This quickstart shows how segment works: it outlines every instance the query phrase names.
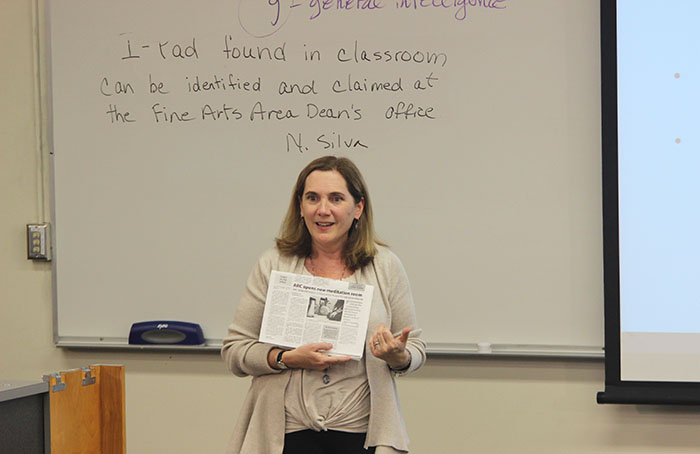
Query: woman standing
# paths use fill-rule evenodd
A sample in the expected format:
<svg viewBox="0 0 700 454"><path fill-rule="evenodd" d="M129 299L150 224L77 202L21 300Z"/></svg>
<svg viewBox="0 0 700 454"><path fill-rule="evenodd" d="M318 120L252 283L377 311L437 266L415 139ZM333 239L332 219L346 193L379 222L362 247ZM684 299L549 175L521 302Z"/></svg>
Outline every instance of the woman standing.
<svg viewBox="0 0 700 454"><path fill-rule="evenodd" d="M418 369L425 362L425 345L419 338L410 286L404 269L398 258L376 238L373 227L371 203L364 180L356 166L349 159L327 156L312 161L299 174L276 246L264 253L251 273L222 349L222 356L233 373L238 376L254 376L227 452L246 454L357 454L371 452L378 454L408 452L408 439L398 400L394 378ZM344 280L374 286L365 353L360 361L350 361L349 357L329 356L326 352L333 347L327 343L312 343L290 350L258 342L270 274L273 270Z"/></svg>

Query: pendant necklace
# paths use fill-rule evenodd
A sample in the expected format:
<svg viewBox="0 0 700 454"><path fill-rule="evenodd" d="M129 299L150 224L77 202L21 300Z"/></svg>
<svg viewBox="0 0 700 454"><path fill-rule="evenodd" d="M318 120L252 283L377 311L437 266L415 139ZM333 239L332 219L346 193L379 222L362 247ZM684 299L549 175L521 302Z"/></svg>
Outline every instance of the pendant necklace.
<svg viewBox="0 0 700 454"><path fill-rule="evenodd" d="M329 384L331 380L329 374L331 368L330 366L324 370L324 375L322 376L322 380L324 384L328 385ZM309 254L309 260L311 267L311 274L315 277L317 277L313 259ZM345 274L346 270L345 264L340 277L339 280L342 280Z"/></svg>

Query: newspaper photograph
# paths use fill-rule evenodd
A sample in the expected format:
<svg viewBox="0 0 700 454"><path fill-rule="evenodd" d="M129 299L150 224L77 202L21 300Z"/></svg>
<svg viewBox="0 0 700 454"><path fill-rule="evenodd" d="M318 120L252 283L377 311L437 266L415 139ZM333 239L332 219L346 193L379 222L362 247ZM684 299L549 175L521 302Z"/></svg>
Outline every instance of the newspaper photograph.
<svg viewBox="0 0 700 454"><path fill-rule="evenodd" d="M283 347L295 348L308 343L325 342L332 343L333 347L328 353L332 355L349 356L358 360L362 358L374 286L331 279L277 271L272 271L269 284L261 328L259 341Z"/></svg>

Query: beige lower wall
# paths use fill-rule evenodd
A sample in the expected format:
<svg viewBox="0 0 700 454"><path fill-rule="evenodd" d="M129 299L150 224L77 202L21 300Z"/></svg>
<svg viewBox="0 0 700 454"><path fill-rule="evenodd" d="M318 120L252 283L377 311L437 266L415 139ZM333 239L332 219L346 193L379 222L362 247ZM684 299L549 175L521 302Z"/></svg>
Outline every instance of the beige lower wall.
<svg viewBox="0 0 700 454"><path fill-rule="evenodd" d="M42 191L36 121L33 52L32 0L2 0L0 19L0 57L2 64L0 98L0 291L0 377L7 379L39 379L42 374L98 363L126 364L127 398L127 444L129 453L217 453L223 450L249 381L228 375L216 354L125 353L98 351L72 351L55 348L52 341L51 265L26 260L25 224L42 220ZM476 358L448 359L432 358L418 374L400 380L399 386L414 453L679 453L700 452L700 409L638 406L597 406L594 394L603 388L604 374L602 361L555 361Z"/></svg>

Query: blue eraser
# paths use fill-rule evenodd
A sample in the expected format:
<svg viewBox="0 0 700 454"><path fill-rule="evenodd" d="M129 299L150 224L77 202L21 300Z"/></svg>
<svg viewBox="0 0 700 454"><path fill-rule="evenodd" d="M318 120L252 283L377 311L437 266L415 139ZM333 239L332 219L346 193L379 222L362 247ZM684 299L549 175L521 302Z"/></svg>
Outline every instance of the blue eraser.
<svg viewBox="0 0 700 454"><path fill-rule="evenodd" d="M136 323L131 326L129 337L129 344L134 344L179 345L201 345L205 343L203 334L200 324L177 321L145 321Z"/></svg>

